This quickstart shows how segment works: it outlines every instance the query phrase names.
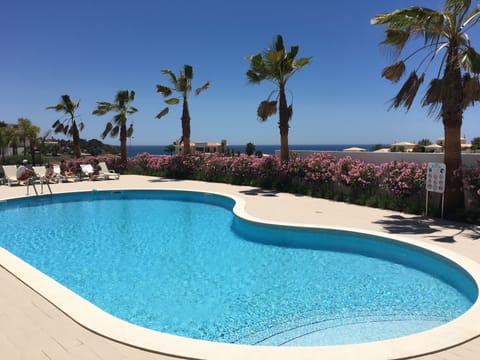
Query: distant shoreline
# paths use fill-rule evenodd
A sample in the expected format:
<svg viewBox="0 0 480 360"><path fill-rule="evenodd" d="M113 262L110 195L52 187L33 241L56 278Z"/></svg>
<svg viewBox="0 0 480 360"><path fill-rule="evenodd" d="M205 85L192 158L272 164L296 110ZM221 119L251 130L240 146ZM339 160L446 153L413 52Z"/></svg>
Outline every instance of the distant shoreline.
<svg viewBox="0 0 480 360"><path fill-rule="evenodd" d="M306 151L342 151L347 148L354 147L358 147L366 149L368 151L372 151L377 144L338 144L322 145L320 144L300 145L293 144L289 145L289 149L293 151L297 150ZM148 153L154 155L163 155L167 154L164 150L169 145L129 145L127 148L127 154L130 158L142 153ZM255 145L255 151L259 151L265 154L273 155L275 151L280 149L280 145ZM235 152L244 153L246 145L226 145ZM379 144L383 147L390 147L390 144Z"/></svg>

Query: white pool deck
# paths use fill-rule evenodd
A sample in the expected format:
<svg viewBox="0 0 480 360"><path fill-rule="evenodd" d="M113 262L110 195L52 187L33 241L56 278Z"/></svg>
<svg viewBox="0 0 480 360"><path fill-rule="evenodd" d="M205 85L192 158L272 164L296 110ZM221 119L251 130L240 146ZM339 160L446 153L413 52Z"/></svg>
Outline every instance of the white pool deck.
<svg viewBox="0 0 480 360"><path fill-rule="evenodd" d="M479 307L456 320L432 331L384 342L332 347L278 348L244 346L194 341L149 331L127 324L106 314L4 251L0 251L0 359L17 360L23 359L38 360L133 359L137 360L182 359L340 359L387 359L416 358L428 360L439 359L480 359L480 312ZM232 185L191 181L181 181L133 175L125 175L116 180L52 184L53 193L81 191L120 189L170 189L193 190L225 194L238 200L236 211L239 215L269 222L359 230L372 233L380 233L435 249L466 263L470 270L480 272L480 226L429 219L424 217L289 194ZM0 200L26 196L26 187L1 185L0 190ZM148 348L154 351L148 351L140 348Z"/></svg>

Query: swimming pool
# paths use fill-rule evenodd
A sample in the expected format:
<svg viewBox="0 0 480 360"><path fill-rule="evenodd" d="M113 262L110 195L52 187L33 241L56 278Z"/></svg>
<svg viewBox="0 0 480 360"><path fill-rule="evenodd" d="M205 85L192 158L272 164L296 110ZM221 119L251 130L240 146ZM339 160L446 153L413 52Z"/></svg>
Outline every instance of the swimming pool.
<svg viewBox="0 0 480 360"><path fill-rule="evenodd" d="M189 337L237 343L272 345L329 345L343 333L348 335L340 343L378 340L385 338L348 338L352 334L373 332L391 337L402 336L389 327L378 325L398 322L410 332L421 331L454 318L467 310L476 297L477 290L472 279L457 266L441 257L381 238L346 232L261 225L235 217L232 213L233 200L209 194L174 192L93 192L4 202L0 206L7 228L17 230L22 227L38 229L38 233L27 246L29 255L18 254L26 239L15 235L7 236L10 245L1 245L113 315L153 329L161 316L180 323L182 330L171 330L172 324L163 325L158 330ZM163 297L167 299L160 307L160 316L145 310L155 301ZM369 292L369 282L378 283L386 278L388 286ZM355 254L362 251L379 258L362 271L363 263L372 257ZM149 206L152 197L168 203L164 209ZM444 269L426 283L422 283L427 273L438 267ZM236 294L223 305L213 302L225 294ZM132 319L123 313L122 303L135 313ZM348 280L356 284L344 290L337 285ZM384 307L383 298L390 298L396 305ZM193 302L192 309L187 312L183 299ZM409 267L408 281L398 280ZM128 285L115 295L117 283ZM179 213L176 208L178 202L188 206ZM227 280L229 286L223 289L219 284L219 280ZM181 264L175 261L175 256L189 260ZM319 256L323 252L335 257L328 259ZM440 289L441 297L433 294L431 289ZM196 329L194 334L182 333L185 329ZM147 296L143 294L150 287L156 290ZM246 317L236 318L239 308ZM147 277L145 266L154 269ZM446 296L457 291L460 298ZM340 269L329 271L333 266L340 264ZM417 304L412 307L411 297L416 298ZM52 242L56 236L66 241ZM328 278L336 279L336 283L327 283ZM110 253L118 255L115 259L107 257ZM133 270L133 275L127 274L123 269ZM196 321L192 320L197 312L201 315ZM214 277L206 278L208 272L215 273ZM145 262L144 254L153 255ZM220 225L225 217L228 226ZM213 229L212 233L203 231L208 227ZM305 337L305 333L322 335ZM272 299L280 300L279 304L273 304ZM59 265L60 256L66 263ZM93 289L103 289L95 295ZM348 256L340 261L338 255ZM147 279L144 285L137 280ZM113 220L105 222L107 215ZM65 265L74 266L67 271ZM401 312L405 304L407 313ZM380 271L385 264L388 270ZM219 323L221 317L227 324ZM24 219L32 219L27 225ZM267 283L267 288L258 285Z"/></svg>

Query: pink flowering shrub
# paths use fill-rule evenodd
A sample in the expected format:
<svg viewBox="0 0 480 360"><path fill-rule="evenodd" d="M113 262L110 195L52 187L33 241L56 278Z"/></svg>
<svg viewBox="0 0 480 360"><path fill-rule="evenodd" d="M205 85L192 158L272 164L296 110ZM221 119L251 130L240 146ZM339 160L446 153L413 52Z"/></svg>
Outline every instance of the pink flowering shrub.
<svg viewBox="0 0 480 360"><path fill-rule="evenodd" d="M463 175L463 186L468 195L468 202L467 206L471 208L475 208L480 211L478 208L480 207L480 167L472 168L466 168L466 167L462 169Z"/></svg>
<svg viewBox="0 0 480 360"><path fill-rule="evenodd" d="M257 157L244 155L234 156L224 156L217 154L205 154L152 156L148 154L141 154L129 160L127 171L174 178L184 178L255 186L283 191L320 196L359 203L401 210L419 211L423 205L425 189L426 164L421 165L405 162L393 162L377 165L347 157L339 159L328 153L316 153L307 158L294 157L287 163L282 163L278 157L273 156ZM474 183L474 174L472 179L470 183Z"/></svg>
<svg viewBox="0 0 480 360"><path fill-rule="evenodd" d="M426 172L427 168L426 164L419 165L412 162L408 162L404 161L400 162L392 161L392 162L381 164L380 167L382 176L381 187L383 188L393 195L399 197L409 197L425 191Z"/></svg>
<svg viewBox="0 0 480 360"><path fill-rule="evenodd" d="M339 159L336 166L336 170L332 178L335 181L350 188L354 191L365 191L369 193L376 187L378 186L380 173L381 173L381 168L375 165L359 160L355 160L347 156L347 157Z"/></svg>
<svg viewBox="0 0 480 360"><path fill-rule="evenodd" d="M241 155L236 157L229 157L225 158L227 163L228 169L228 173L230 181L234 184L249 184L253 174L253 168L252 164L254 160L254 157L245 155Z"/></svg>

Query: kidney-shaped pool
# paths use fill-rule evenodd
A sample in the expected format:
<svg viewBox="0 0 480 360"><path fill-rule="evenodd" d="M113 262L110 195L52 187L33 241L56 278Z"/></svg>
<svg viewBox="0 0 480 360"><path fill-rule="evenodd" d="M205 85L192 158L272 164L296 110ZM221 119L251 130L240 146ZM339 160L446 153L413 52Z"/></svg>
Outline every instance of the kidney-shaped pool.
<svg viewBox="0 0 480 360"><path fill-rule="evenodd" d="M237 217L233 212L234 200L214 194L178 191L94 191L5 201L0 203L1 229L0 245L7 250L111 315L142 327L183 337L227 343L281 346L316 346L361 343L395 338L428 330L446 323L466 312L477 299L478 289L472 277L454 262L422 248L385 238L355 232L262 224Z"/></svg>

